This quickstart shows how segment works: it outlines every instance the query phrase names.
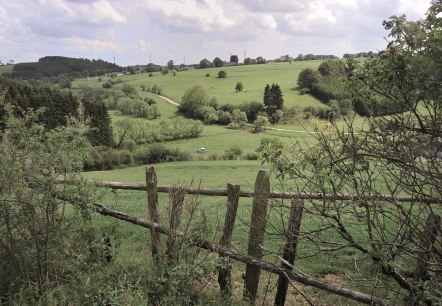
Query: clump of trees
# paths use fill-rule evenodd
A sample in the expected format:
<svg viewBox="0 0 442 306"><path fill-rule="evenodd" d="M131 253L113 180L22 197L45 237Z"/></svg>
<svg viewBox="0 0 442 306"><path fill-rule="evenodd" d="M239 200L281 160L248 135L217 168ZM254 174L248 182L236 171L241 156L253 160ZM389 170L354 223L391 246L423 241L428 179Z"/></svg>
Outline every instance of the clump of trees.
<svg viewBox="0 0 442 306"><path fill-rule="evenodd" d="M299 73L297 83L301 94L310 93L328 106L323 108L307 108L303 111L307 116L312 115L320 117L320 118L332 120L340 116L349 114L353 107L351 102L350 92L346 86L345 81L347 77L345 61L337 60L328 60L321 63L317 70L309 68L304 69ZM360 114L362 114L361 109L356 107L355 110Z"/></svg>
<svg viewBox="0 0 442 306"><path fill-rule="evenodd" d="M80 58L73 58L58 56L47 56L39 59L38 62L22 63L15 64L13 68L13 72L7 75L14 78L29 79L48 79L52 77L56 77L63 75L74 78L94 76L104 75L105 73L114 72L122 72L124 69L118 65L104 61L100 59L97 60L93 59L92 60Z"/></svg>
<svg viewBox="0 0 442 306"><path fill-rule="evenodd" d="M81 112L85 120L89 120L90 130L87 135L90 141L95 145L111 145L112 141L112 132L111 123L104 104L96 99L93 95L88 95L81 99L74 97L70 91L62 90L54 86L39 84L32 84L20 82L11 79L0 77L0 91L4 91L4 98L6 103L14 103L21 110L45 108L48 115L42 115L39 119L39 123L43 124L46 129L53 129L67 125L69 116L79 118ZM0 121L3 122L5 114L4 108L0 105Z"/></svg>
<svg viewBox="0 0 442 306"><path fill-rule="evenodd" d="M92 204L96 199L90 186L86 186L80 172L83 171L83 163L89 156L90 145L84 135L85 127L80 120L68 120L65 125L50 130L41 123L41 116L47 116L44 109L20 109L0 97L0 102L3 112L0 148L0 180L1 184L0 205L0 299L6 303L15 299L31 304L45 303L45 297L55 288L60 288L78 280L93 269L100 261L104 261L104 254L100 250L93 225L90 221ZM74 185L58 184L56 179L61 176L67 176Z"/></svg>

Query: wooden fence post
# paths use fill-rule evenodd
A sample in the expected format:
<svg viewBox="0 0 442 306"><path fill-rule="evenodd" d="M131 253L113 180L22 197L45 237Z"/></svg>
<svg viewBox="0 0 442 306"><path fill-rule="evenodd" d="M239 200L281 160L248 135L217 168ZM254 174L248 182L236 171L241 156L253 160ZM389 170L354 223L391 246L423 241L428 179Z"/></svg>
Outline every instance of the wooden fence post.
<svg viewBox="0 0 442 306"><path fill-rule="evenodd" d="M232 235L236 217L240 191L240 186L229 183L227 185L227 204L224 224L223 233L219 243L220 247L230 248ZM223 262L227 266L220 267L218 275L218 281L222 294L227 294L225 295L231 296L232 289L231 286L231 268L229 265L229 259L227 258Z"/></svg>
<svg viewBox="0 0 442 306"><path fill-rule="evenodd" d="M287 229L283 251L283 260L281 264L283 270L291 270L296 256L296 252L298 239L301 223L303 208L303 200L297 199L292 199L288 229ZM280 275L278 279L277 292L275 298L274 306L283 306L285 303L286 295L288 288L289 282L288 278L284 275Z"/></svg>
<svg viewBox="0 0 442 306"><path fill-rule="evenodd" d="M249 234L248 251L248 255L256 258L261 259L263 255L263 250L261 246L263 245L267 215L267 208L270 191L270 185L269 172L265 170L259 170L255 183L250 230ZM243 296L245 300L255 301L259 282L260 272L260 268L247 263L245 277L245 286Z"/></svg>
<svg viewBox="0 0 442 306"><path fill-rule="evenodd" d="M177 233L181 219L181 216L184 202L184 198L186 194L185 188L179 187L175 187L170 190L169 198L170 206L171 206L170 211L170 231L167 242L167 247L166 254L169 261L174 261L177 257L176 251L177 245L177 237L178 239Z"/></svg>
<svg viewBox="0 0 442 306"><path fill-rule="evenodd" d="M146 185L147 189L148 211L148 219L153 222L159 223L158 201L157 184L157 178L156 173L154 167L149 167L151 168L146 167ZM160 242L160 234L156 232L154 227L151 231L151 248L152 256L156 259L158 254Z"/></svg>

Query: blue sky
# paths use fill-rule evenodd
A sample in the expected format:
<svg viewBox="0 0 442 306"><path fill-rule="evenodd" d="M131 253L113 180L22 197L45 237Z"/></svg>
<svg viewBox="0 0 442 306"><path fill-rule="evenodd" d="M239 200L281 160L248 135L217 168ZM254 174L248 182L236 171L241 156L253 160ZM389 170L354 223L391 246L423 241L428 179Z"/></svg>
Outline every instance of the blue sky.
<svg viewBox="0 0 442 306"><path fill-rule="evenodd" d="M0 0L0 61L31 62L47 55L56 55L100 59L112 62L114 57L117 64L124 66L136 64L147 64L151 57L153 63L164 64L171 59L177 64L194 64L205 58L212 60L217 57L228 61L230 54L237 54L241 62L245 56L254 58L261 56L267 59L273 59L286 54L296 57L299 53L330 54L341 56L345 53L382 50L385 46L387 33L382 26L382 21L393 15L406 14L411 21L423 18L431 0L214 0Z"/></svg>

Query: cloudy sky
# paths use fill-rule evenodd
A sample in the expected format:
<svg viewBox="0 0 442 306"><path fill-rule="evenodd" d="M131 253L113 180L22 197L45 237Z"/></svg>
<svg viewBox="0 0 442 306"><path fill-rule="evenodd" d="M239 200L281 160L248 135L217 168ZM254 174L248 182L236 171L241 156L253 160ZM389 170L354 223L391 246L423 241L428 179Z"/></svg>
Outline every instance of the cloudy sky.
<svg viewBox="0 0 442 306"><path fill-rule="evenodd" d="M114 61L123 66L135 64L147 64L151 57L153 63L164 64L171 59L177 64L188 64L197 63L204 58L212 60L217 56L228 61L230 54L237 54L241 62L245 56L255 58L260 55L270 60L286 54L296 57L299 53L330 54L341 56L345 53L382 50L386 44L385 38L388 33L382 28L382 21L392 15L405 14L411 20L423 18L431 0L0 0L0 61L5 62L12 60L19 62L37 61L42 56L57 55Z"/></svg>

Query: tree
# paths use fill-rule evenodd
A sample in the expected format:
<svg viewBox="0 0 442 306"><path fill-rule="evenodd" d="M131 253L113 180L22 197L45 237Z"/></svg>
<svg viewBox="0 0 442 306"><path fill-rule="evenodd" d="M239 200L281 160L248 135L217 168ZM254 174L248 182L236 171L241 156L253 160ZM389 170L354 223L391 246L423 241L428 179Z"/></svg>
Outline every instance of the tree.
<svg viewBox="0 0 442 306"><path fill-rule="evenodd" d="M276 84L272 84L272 87L267 84L264 91L264 95L263 100L266 111L268 115L272 122L272 123L276 123L276 121L275 114L277 110L281 110L283 108L283 104L284 102L282 93L280 87Z"/></svg>
<svg viewBox="0 0 442 306"><path fill-rule="evenodd" d="M256 58L256 63L259 64L263 64L267 63L267 60L260 56Z"/></svg>
<svg viewBox="0 0 442 306"><path fill-rule="evenodd" d="M207 106L209 101L209 97L207 93L202 86L197 85L188 89L184 94L181 100L181 104L178 108L179 111L183 113L188 117L193 117L195 110L203 106Z"/></svg>
<svg viewBox="0 0 442 306"><path fill-rule="evenodd" d="M227 74L225 70L222 70L218 72L218 78L226 78Z"/></svg>
<svg viewBox="0 0 442 306"><path fill-rule="evenodd" d="M84 136L85 128L83 121L69 120L67 126L48 130L38 123L38 117L44 114L43 110L32 111L28 109L18 117L13 116L19 112L11 104L0 102L5 110L4 122L6 129L2 131L2 141L0 145L0 180L1 184L0 203L0 264L2 297L8 295L12 296L32 291L32 294L25 295L28 303L35 304L45 303L41 298L56 285L63 285L78 278L81 270L85 271L91 262L100 259L99 254L94 246L95 236L90 220L93 200L92 189L86 186L82 178L83 162L88 158L90 146ZM56 183L59 177L68 177L73 185Z"/></svg>
<svg viewBox="0 0 442 306"><path fill-rule="evenodd" d="M331 76L339 77L340 76L344 76L345 74L345 62L340 60L327 60L320 64L318 68L318 72L324 77Z"/></svg>
<svg viewBox="0 0 442 306"><path fill-rule="evenodd" d="M198 69L202 69L209 68L213 67L213 64L208 60L204 58L204 59L200 61L199 65L197 67Z"/></svg>
<svg viewBox="0 0 442 306"><path fill-rule="evenodd" d="M231 55L230 58L230 62L238 64L239 60L237 55Z"/></svg>
<svg viewBox="0 0 442 306"><path fill-rule="evenodd" d="M371 287L376 296L383 293L373 289L381 285L393 291L384 297L393 299L392 303L410 305L425 305L438 304L442 298L441 276L442 266L441 211L442 197L441 137L442 133L442 92L439 87L442 82L442 2L433 1L424 20L416 22L409 21L403 16L392 16L383 26L390 31L388 45L377 57L360 63L350 57L347 63L349 87L352 97L374 112L388 109L390 116L368 117L368 128L357 126L350 120L344 130L333 125L324 133L317 129L317 146L306 148L299 145L272 162L281 177L294 179L300 191L330 194L330 199L311 201L309 208L325 228L334 230L337 238L326 243L319 232L309 237L309 243L316 246L319 253L325 247L331 252L353 252L354 258L359 257L372 261L358 281L365 288ZM351 193L354 201L345 203L337 198L344 193ZM402 203L396 198L401 195L407 195L415 199Z"/></svg>
<svg viewBox="0 0 442 306"><path fill-rule="evenodd" d="M320 81L321 77L321 76L318 71L315 70L310 68L305 68L299 73L298 77L297 84L300 89L307 88L311 90L312 89L314 84L316 84Z"/></svg>
<svg viewBox="0 0 442 306"><path fill-rule="evenodd" d="M173 70L175 69L174 62L173 60L169 60L167 63L167 66L168 70Z"/></svg>
<svg viewBox="0 0 442 306"><path fill-rule="evenodd" d="M235 92L242 92L243 88L243 86L242 82L237 82L235 88Z"/></svg>
<svg viewBox="0 0 442 306"><path fill-rule="evenodd" d="M223 67L224 65L224 61L223 61L218 57L216 57L213 61L214 67Z"/></svg>

